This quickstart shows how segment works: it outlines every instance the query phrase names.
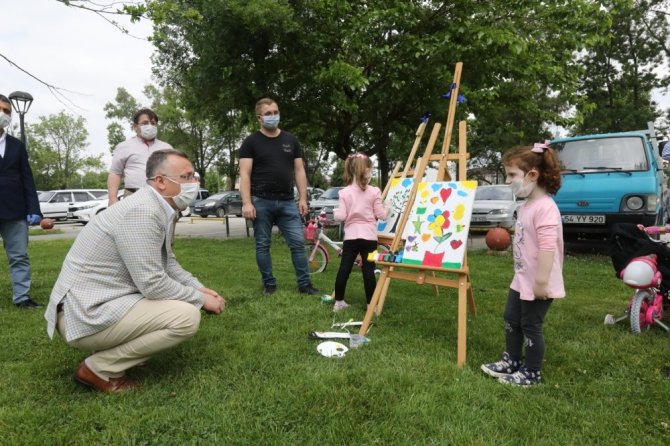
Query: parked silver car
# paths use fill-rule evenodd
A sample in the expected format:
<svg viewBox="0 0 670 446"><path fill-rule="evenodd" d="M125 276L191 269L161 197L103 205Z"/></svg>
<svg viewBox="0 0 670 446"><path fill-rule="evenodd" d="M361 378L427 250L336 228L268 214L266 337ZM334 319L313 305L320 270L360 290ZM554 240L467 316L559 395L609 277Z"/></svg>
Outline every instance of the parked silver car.
<svg viewBox="0 0 670 446"><path fill-rule="evenodd" d="M343 189L343 187L331 187L321 194L318 199L311 201L309 205L309 213L312 218L317 217L323 208L325 210L329 222L334 222L333 209L339 205L339 191Z"/></svg>
<svg viewBox="0 0 670 446"><path fill-rule="evenodd" d="M508 229L513 229L515 225L517 214L517 210L519 203L513 193L509 185L495 185L479 186L476 191L471 220L470 228L481 228L502 227Z"/></svg>

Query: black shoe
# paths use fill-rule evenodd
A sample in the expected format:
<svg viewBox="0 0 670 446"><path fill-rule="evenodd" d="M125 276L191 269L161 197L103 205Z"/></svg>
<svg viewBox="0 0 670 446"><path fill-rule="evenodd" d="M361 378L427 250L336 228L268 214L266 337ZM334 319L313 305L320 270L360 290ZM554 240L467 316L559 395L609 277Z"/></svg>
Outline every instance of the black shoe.
<svg viewBox="0 0 670 446"><path fill-rule="evenodd" d="M263 293L265 296L269 296L275 293L277 289L277 286L275 285L266 285L265 284Z"/></svg>
<svg viewBox="0 0 670 446"><path fill-rule="evenodd" d="M30 298L27 299L18 303L14 304L17 308L28 309L40 308L44 306L34 301Z"/></svg>
<svg viewBox="0 0 670 446"><path fill-rule="evenodd" d="M313 295L320 295L321 293L320 291L312 286L312 284L309 284L309 285L302 287L299 288L299 292L302 294Z"/></svg>

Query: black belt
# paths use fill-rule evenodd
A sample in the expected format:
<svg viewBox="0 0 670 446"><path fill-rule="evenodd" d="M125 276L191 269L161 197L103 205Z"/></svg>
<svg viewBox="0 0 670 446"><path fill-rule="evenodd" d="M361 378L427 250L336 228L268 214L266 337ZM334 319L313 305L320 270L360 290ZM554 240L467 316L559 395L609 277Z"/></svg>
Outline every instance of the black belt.
<svg viewBox="0 0 670 446"><path fill-rule="evenodd" d="M131 193L135 193L138 189L139 188L125 188L125 190L131 192Z"/></svg>

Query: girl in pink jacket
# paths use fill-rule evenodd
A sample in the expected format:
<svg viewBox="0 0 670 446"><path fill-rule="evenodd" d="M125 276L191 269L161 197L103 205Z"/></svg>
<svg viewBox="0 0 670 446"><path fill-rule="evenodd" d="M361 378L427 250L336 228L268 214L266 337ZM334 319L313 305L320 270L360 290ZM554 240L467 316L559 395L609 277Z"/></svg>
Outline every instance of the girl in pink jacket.
<svg viewBox="0 0 670 446"><path fill-rule="evenodd" d="M380 188L368 185L371 178L372 164L369 158L365 154L355 153L347 158L344 168L344 180L348 186L339 191L339 207L334 210L334 219L344 222L344 235L343 249L340 266L335 283L335 300L333 311L339 311L349 306L344 299L346 285L356 257L360 255L362 262L362 272L367 302L369 305L375 289L376 281L374 270L375 263L367 260L368 253L377 250L377 219L385 219L389 210L382 205Z"/></svg>
<svg viewBox="0 0 670 446"><path fill-rule="evenodd" d="M482 365L481 369L488 375L498 378L500 382L520 386L536 385L542 382L541 370L545 351L543 324L545 316L553 300L565 297L562 269L563 263L563 236L561 215L550 194L555 194L561 186L561 179L559 163L553 149L546 142L529 147L522 147L511 150L504 155L503 162L506 173L506 183L511 185L516 197L528 199L519 207L513 242L514 277L510 286L504 313L506 349L500 361ZM525 343L525 361L521 358Z"/></svg>

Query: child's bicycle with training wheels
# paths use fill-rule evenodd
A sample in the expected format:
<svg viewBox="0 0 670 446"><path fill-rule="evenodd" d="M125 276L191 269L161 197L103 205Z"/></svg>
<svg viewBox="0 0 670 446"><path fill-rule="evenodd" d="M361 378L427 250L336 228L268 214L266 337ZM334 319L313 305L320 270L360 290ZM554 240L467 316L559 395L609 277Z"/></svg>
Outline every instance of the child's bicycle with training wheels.
<svg viewBox="0 0 670 446"><path fill-rule="evenodd" d="M331 255L326 246L328 246L334 250L337 255L341 257L342 253L342 242L336 242L326 235L324 228L330 226L330 222L328 221L326 212L322 210L317 218L307 220L304 231L305 233L305 241L309 272L312 274L320 273L325 271L331 259ZM380 251L388 251L388 246L381 244L376 248ZM361 262L360 258L356 260L355 264L360 267Z"/></svg>
<svg viewBox="0 0 670 446"><path fill-rule="evenodd" d="M664 314L668 310L669 300L669 290L664 281L669 279L666 269L670 266L667 262L670 258L670 249L665 241L653 240L648 236L655 236L670 232L670 226L656 226L644 227L640 225L629 230L638 231L629 237L621 234L614 233L611 256L618 276L625 284L636 290L623 315L618 318L610 314L605 316L604 325L613 325L626 319L630 319L630 326L633 333L638 334L655 324L670 332L670 328L662 322ZM627 262L621 263L627 254L633 256ZM624 256L620 255L625 251Z"/></svg>

